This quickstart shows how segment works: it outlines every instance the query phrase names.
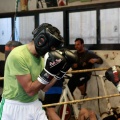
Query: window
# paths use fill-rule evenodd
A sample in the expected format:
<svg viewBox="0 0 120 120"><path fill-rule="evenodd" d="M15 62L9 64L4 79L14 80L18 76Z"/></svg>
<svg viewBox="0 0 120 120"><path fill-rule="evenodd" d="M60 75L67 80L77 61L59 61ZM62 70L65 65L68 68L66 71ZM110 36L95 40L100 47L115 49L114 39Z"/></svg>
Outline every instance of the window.
<svg viewBox="0 0 120 120"><path fill-rule="evenodd" d="M63 35L63 12L53 12L49 13L40 13L39 16L39 22L40 24L45 23L49 23L56 27L60 30L62 37Z"/></svg>
<svg viewBox="0 0 120 120"><path fill-rule="evenodd" d="M70 36L69 40L69 44L74 44L74 40L78 37L82 37L84 40L86 45L87 44L96 44L96 11L88 11L84 12L79 12L69 13L69 38Z"/></svg>
<svg viewBox="0 0 120 120"><path fill-rule="evenodd" d="M32 32L34 29L34 25L35 21L34 20L34 16L27 16L25 17L17 17L16 21L15 36L15 40L18 41L19 41L23 44L25 44L31 41L33 37Z"/></svg>
<svg viewBox="0 0 120 120"><path fill-rule="evenodd" d="M12 24L11 19L12 18L0 18L0 45L5 45L8 41L12 39L12 27L11 22Z"/></svg>
<svg viewBox="0 0 120 120"><path fill-rule="evenodd" d="M119 40L120 36L120 29L119 31L120 27L120 8L113 8L115 9L110 9L100 10L100 15L101 15L100 19L101 25L101 42L102 44L106 44L107 42L107 44L120 43L120 38Z"/></svg>

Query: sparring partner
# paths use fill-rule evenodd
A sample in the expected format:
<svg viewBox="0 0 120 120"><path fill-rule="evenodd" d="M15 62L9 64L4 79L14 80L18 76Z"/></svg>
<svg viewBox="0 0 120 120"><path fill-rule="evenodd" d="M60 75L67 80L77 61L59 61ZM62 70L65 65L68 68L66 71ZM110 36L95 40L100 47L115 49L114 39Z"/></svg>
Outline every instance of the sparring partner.
<svg viewBox="0 0 120 120"><path fill-rule="evenodd" d="M106 76L107 80L111 81L116 87L119 93L120 93L120 66L116 65L115 65L111 67L105 72L105 78Z"/></svg>
<svg viewBox="0 0 120 120"><path fill-rule="evenodd" d="M102 58L97 55L93 52L89 50L87 50L84 46L84 40L81 38L76 38L75 43L75 49L76 49L75 53L78 57L77 63L73 64L72 69L74 70L78 70L91 69L94 65L95 63L100 64L104 63L103 62ZM92 72L82 72L84 73L79 73L73 74L69 81L68 82L68 86L70 90L71 93L73 94L74 91L77 86L80 91L81 93L81 98L82 100L85 96L86 98L87 93L86 92L87 84L88 80L90 80Z"/></svg>
<svg viewBox="0 0 120 120"><path fill-rule="evenodd" d="M3 120L48 120L44 110L42 108L42 104L38 99L38 91L42 89L54 79L58 79L57 72L59 76L60 72L60 71L66 63L67 61L63 55L56 51L50 51L53 49L57 48L64 42L62 38L58 29L50 24L44 23L37 28L33 31L34 38L33 39L30 43L17 47L12 50L7 58L5 65L4 82L3 92L2 96L2 100L0 106L0 119ZM42 57L45 55L45 60L44 62ZM64 69L64 73L66 72Z"/></svg>
<svg viewBox="0 0 120 120"><path fill-rule="evenodd" d="M62 93L63 87L64 75L64 71L67 71L72 65L74 63L77 61L77 57L69 50L68 49L64 49L60 50L60 53L67 59L68 63L66 63L66 64L62 69L60 74L56 76L59 76L59 78L57 78L61 80L58 80L57 79L57 83L55 79L53 80L52 81L49 85L45 87L44 90L45 92L46 90L45 91L46 87L48 91L44 93L46 94L45 95L44 99L43 104L47 104L58 103L60 99L60 97ZM60 120L60 118L56 112L56 106L52 106L44 108L46 109L46 112L49 120ZM55 84L52 86L52 85L54 82ZM49 89L48 87L49 86Z"/></svg>

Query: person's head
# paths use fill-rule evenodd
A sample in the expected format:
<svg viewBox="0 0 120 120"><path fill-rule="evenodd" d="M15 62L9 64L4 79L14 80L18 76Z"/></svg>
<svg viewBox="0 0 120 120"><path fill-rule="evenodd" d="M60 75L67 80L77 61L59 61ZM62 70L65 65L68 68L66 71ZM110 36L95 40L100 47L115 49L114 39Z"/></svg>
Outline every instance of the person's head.
<svg viewBox="0 0 120 120"><path fill-rule="evenodd" d="M78 51L82 51L84 48L84 40L81 38L76 38L75 41L75 49Z"/></svg>
<svg viewBox="0 0 120 120"><path fill-rule="evenodd" d="M52 50L58 49L61 45L62 44L64 43L63 37L60 35L60 31L55 27L50 24L46 23L44 23L42 24L31 33L34 35L33 41L34 39L35 48L38 55L42 56L46 54L48 52Z"/></svg>
<svg viewBox="0 0 120 120"><path fill-rule="evenodd" d="M22 43L18 41L8 41L5 46L5 62L7 58L10 53L14 48L19 46L23 44Z"/></svg>

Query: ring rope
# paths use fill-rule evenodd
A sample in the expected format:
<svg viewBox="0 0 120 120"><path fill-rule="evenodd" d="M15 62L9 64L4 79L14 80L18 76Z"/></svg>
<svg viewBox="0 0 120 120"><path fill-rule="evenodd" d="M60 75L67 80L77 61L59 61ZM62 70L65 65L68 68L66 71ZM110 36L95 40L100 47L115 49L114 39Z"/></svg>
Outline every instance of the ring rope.
<svg viewBox="0 0 120 120"><path fill-rule="evenodd" d="M108 70L108 68L93 68L95 69L90 69L78 70L67 71L66 74L72 74L77 73L88 72L97 71L101 71ZM4 78L5 77L0 77L0 80L3 80Z"/></svg>
<svg viewBox="0 0 120 120"><path fill-rule="evenodd" d="M67 104L72 104L81 102L94 100L107 98L120 96L120 94L112 94L114 95L101 96L89 98L78 100L69 101L65 102L56 103L50 104L42 105L43 109L45 107L55 106Z"/></svg>
<svg viewBox="0 0 120 120"><path fill-rule="evenodd" d="M76 73L89 72L96 71L102 71L110 69L108 68L92 68L94 69L90 69L78 70L67 71L66 75L67 74L70 74L73 73L71 74Z"/></svg>

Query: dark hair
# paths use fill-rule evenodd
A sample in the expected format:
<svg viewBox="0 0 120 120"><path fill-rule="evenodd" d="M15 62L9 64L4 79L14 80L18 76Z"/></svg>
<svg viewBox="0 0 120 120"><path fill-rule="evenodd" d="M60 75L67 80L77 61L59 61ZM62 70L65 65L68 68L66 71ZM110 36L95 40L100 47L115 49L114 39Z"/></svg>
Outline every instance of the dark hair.
<svg viewBox="0 0 120 120"><path fill-rule="evenodd" d="M80 41L82 43L80 44L84 44L84 40L81 38L77 38L76 37L75 42L78 41Z"/></svg>

